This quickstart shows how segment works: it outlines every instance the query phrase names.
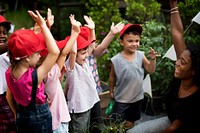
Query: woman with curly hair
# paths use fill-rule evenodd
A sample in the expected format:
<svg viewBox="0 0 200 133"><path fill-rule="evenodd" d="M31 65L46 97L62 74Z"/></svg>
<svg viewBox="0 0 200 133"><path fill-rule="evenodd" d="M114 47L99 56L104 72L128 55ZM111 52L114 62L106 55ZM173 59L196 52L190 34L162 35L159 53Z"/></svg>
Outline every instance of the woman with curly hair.
<svg viewBox="0 0 200 133"><path fill-rule="evenodd" d="M196 132L200 132L199 124L200 114L200 103L199 105L200 97L200 57L200 45L194 45L190 44L186 45L184 39L183 34L184 32L182 23L177 5L177 0L170 0L171 14L171 25L172 39L174 44L177 57L177 60L175 64L174 78L170 86L169 85L169 90L166 95L166 112L167 116L163 117L157 119L144 122L136 126L128 131L128 133L161 133L159 132L166 133L183 133Z"/></svg>

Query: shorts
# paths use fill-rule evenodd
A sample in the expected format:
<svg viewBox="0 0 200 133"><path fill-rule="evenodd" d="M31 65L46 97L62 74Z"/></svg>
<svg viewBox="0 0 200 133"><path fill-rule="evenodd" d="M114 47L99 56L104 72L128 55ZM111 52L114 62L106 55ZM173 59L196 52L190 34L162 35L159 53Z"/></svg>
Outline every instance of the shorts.
<svg viewBox="0 0 200 133"><path fill-rule="evenodd" d="M131 122L135 122L135 121L140 119L141 117L141 113L142 101L144 100L139 100L139 101L132 103L123 103L117 102L115 101L113 109L113 113L112 118L113 118L115 122L120 123L124 122L126 120Z"/></svg>
<svg viewBox="0 0 200 133"><path fill-rule="evenodd" d="M37 105L36 104L35 108L33 107L27 107L19 106L18 110L17 111L17 118L16 122L17 126L17 132L20 133L52 133L52 117L48 106L46 102L45 104Z"/></svg>

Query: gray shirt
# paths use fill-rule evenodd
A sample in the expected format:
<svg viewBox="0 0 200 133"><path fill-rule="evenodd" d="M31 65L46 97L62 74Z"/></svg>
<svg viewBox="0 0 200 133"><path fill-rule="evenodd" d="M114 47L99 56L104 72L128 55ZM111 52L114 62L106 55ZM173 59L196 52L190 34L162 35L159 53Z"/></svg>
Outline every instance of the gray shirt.
<svg viewBox="0 0 200 133"><path fill-rule="evenodd" d="M144 52L140 51L136 51L135 54L134 58L132 61L132 62L127 61L121 54L122 53L119 53L112 58L111 60L114 66L114 68L116 76L116 87L114 93L115 100L118 102L125 103L132 103L137 101L143 99L144 95L143 94L142 84L144 76L144 69L142 65L144 57Z"/></svg>

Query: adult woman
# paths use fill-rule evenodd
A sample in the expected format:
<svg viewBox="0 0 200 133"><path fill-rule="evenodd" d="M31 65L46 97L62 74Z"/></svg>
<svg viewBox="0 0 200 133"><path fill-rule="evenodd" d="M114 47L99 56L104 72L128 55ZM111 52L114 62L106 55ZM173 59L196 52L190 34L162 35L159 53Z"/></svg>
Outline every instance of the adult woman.
<svg viewBox="0 0 200 133"><path fill-rule="evenodd" d="M128 131L128 133L144 133L152 132L156 133L160 132L169 133L175 132L178 133L199 132L200 130L198 126L198 122L200 118L200 112L199 114L200 109L199 105L200 95L200 68L199 70L200 62L200 46L190 44L186 46L183 36L183 27L178 9L177 4L177 0L170 0L171 14L171 24L172 38L175 48L177 59L175 67L174 78L169 88L169 91L166 96L166 108L167 116L154 120L145 122L138 125Z"/></svg>

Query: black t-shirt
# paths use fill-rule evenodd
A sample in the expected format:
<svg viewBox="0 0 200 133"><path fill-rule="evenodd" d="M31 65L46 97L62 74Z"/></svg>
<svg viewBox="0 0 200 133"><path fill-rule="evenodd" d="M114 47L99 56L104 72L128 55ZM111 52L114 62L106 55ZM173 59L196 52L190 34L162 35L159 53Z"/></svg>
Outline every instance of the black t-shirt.
<svg viewBox="0 0 200 133"><path fill-rule="evenodd" d="M168 92L166 96L166 108L167 114L171 122L172 122L177 119L183 122L185 124L176 132L183 133L191 133L200 132L200 92L199 88L196 92L189 96L184 98L178 98L178 91L180 86L181 80L174 78Z"/></svg>

